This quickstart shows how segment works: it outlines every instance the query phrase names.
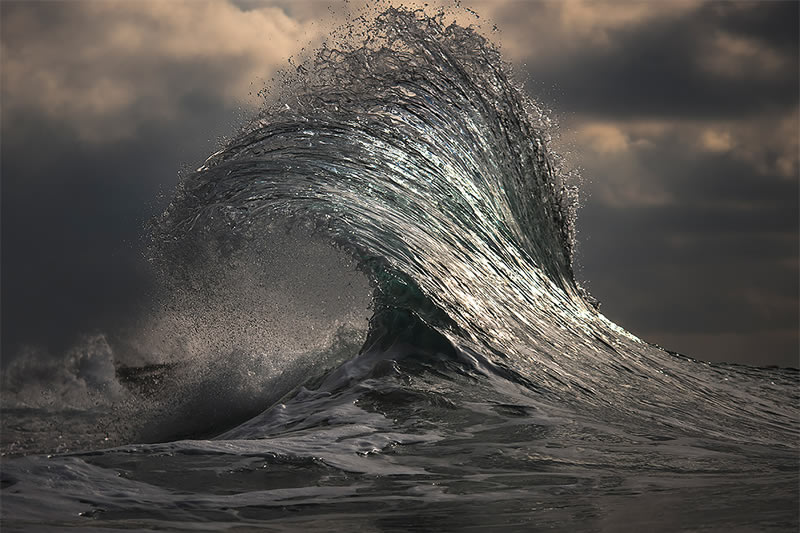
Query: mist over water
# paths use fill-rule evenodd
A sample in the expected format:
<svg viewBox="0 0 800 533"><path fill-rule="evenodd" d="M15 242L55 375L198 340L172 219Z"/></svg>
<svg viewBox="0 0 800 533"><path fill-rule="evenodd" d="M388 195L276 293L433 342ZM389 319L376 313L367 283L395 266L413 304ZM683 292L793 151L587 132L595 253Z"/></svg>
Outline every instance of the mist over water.
<svg viewBox="0 0 800 533"><path fill-rule="evenodd" d="M220 250L215 242L205 241L181 253L174 249L169 259L152 255L160 270L160 288L148 306L149 313L133 322L128 331L90 334L59 358L30 347L10 363L3 375L3 452L12 454L93 449L126 442L163 440L180 436L214 433L256 414L304 381L307 373L340 363L363 343L368 324L371 289L353 261L308 227L292 226L283 220L259 225L259 239L230 250ZM80 423L69 420L74 415Z"/></svg>
<svg viewBox="0 0 800 533"><path fill-rule="evenodd" d="M59 366L30 372L26 356L5 379L3 450L25 456L3 460L4 525L21 529L56 522L62 527L163 528L273 527L279 530L493 530L551 528L574 530L797 529L798 519L798 371L703 363L656 347L631 335L602 315L572 274L574 191L549 149L547 117L516 87L497 49L475 31L414 10L392 9L354 22L282 80L259 115L196 172L183 178L167 211L151 223L152 258L165 286L157 308L116 351L103 336L92 337ZM95 404L69 404L72 398L101 397ZM44 404L32 391L51 387ZM35 453L72 452L49 458Z"/></svg>

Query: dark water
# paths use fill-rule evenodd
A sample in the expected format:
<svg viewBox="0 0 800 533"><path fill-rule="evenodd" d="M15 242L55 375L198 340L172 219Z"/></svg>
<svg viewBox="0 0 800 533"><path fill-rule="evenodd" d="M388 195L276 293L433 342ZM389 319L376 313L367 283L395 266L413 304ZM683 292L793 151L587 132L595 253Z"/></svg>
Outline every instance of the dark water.
<svg viewBox="0 0 800 533"><path fill-rule="evenodd" d="M152 224L152 259L165 277L164 304L124 346L128 363L103 335L92 337L52 367L35 366L24 358L4 376L2 498L4 531L69 529L335 531L573 531L796 531L798 527L799 371L705 363L662 350L627 333L600 314L572 275L572 190L562 180L556 158L548 152L546 119L512 82L498 52L476 32L417 13L390 9L335 46L329 45L284 78L264 112L199 170L183 179L168 210Z"/></svg>

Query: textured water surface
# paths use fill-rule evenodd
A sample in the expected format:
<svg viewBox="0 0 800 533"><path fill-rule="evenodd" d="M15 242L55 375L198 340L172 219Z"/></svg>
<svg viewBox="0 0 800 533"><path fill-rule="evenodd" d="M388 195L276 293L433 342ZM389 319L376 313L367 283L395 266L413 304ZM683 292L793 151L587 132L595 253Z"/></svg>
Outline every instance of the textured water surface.
<svg viewBox="0 0 800 533"><path fill-rule="evenodd" d="M146 331L171 341L148 344L139 366L121 368L100 337L70 357L71 372L61 373L55 401L28 397L19 383L4 403L2 493L3 529L206 529L414 531L517 530L638 531L644 530L797 531L800 375L794 370L703 363L650 345L605 319L572 276L573 192L548 149L547 120L512 82L497 50L476 32L418 12L390 9L341 42L326 46L287 77L263 112L198 171L184 177L168 210L152 224L153 260L164 274L170 304Z"/></svg>

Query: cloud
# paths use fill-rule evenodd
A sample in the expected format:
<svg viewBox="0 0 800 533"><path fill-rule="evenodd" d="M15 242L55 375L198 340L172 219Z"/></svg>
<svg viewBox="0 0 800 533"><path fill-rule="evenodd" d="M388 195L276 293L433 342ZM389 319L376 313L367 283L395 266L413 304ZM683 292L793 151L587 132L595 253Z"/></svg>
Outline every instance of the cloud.
<svg viewBox="0 0 800 533"><path fill-rule="evenodd" d="M701 136L701 145L703 149L713 152L726 152L730 150L733 145L730 132L713 128L704 130Z"/></svg>
<svg viewBox="0 0 800 533"><path fill-rule="evenodd" d="M714 121L679 121L668 124L667 129L673 137L683 140L687 150L697 147L702 151L724 155L747 166L758 174L769 178L796 179L800 168L800 111L796 108L782 114L760 116L760 117Z"/></svg>
<svg viewBox="0 0 800 533"><path fill-rule="evenodd" d="M596 152L603 154L608 154L628 151L631 145L630 138L619 127L612 124L593 123L589 123L581 129L579 135L582 141L587 144Z"/></svg>
<svg viewBox="0 0 800 533"><path fill-rule="evenodd" d="M4 9L2 51L2 95L5 111L14 113L19 110L41 113L74 129L83 140L100 143L133 136L140 123L150 120L175 120L175 102L193 93L200 93L234 107L246 102L250 92L286 64L286 59L320 37L322 26L290 17L283 9L273 6L260 6L244 10L227 1L201 2L108 1L47 4Z"/></svg>
<svg viewBox="0 0 800 533"><path fill-rule="evenodd" d="M798 96L798 2L520 2L516 0L464 0L481 18L439 0L428 1L446 8L463 24L477 24L503 51L534 96L553 108L563 134L558 149L567 153L569 165L582 167L584 206L578 219L588 278L611 316L651 340L698 357L725 360L737 345L764 352L748 357L743 348L734 355L746 361L796 359L796 332L797 228L799 115ZM2 2L0 45L3 154L3 348L10 342L64 337L124 322L135 312L134 300L150 283L135 267L136 241L160 184L168 191L182 162L200 163L220 135L233 131L236 108L249 105L249 93L261 89L289 57L311 49L364 1L355 0L348 6L286 0L264 2L255 0L110 2ZM770 331L788 331L772 343Z"/></svg>
<svg viewBox="0 0 800 533"><path fill-rule="evenodd" d="M669 2L633 2L589 3L535 2L522 9L513 3L499 3L490 9L503 29L498 36L507 55L518 64L525 64L526 84L533 93L560 112L592 115L593 119L666 118L718 119L776 113L797 107L798 68L797 28L786 21L797 21L797 4L784 2L764 3L700 2L680 4Z"/></svg>
<svg viewBox="0 0 800 533"><path fill-rule="evenodd" d="M581 173L585 180L583 190L584 196L591 196L591 201L610 206L659 206L672 203L675 199L659 181L658 172L642 164L639 152L654 149L659 138L663 133L665 125L655 122L632 122L596 121L578 118L566 128L566 132L554 144L556 152L565 154L564 160L568 168L579 167L583 169Z"/></svg>
<svg viewBox="0 0 800 533"><path fill-rule="evenodd" d="M776 120L769 117L754 122L742 129L740 148L736 155L754 166L759 173L764 174L774 173L790 180L797 180L800 169L800 108L795 108Z"/></svg>
<svg viewBox="0 0 800 533"><path fill-rule="evenodd" d="M562 32L573 36L573 41L587 41L590 45L609 46L615 43L614 33L633 27L645 25L656 19L679 17L695 10L702 4L695 0L672 0L668 2L631 2L568 0L561 2L550 2L550 7L558 11L558 18ZM587 42L582 42L580 46L585 46Z"/></svg>
<svg viewBox="0 0 800 533"><path fill-rule="evenodd" d="M580 275L588 280L588 289L604 303L601 308L606 315L647 340L700 359L797 366L797 343L798 297L796 213L784 207L754 204L747 212L720 204L711 208L703 201L712 194L702 193L698 201L691 202L691 185L697 182L697 176L686 176L687 190L671 191L685 204L649 207L608 206L591 201L583 210L578 220L580 234L579 251ZM734 336L744 342L734 350L721 339ZM796 197L797 187L782 190L786 197ZM739 176L730 176L733 185Z"/></svg>
<svg viewBox="0 0 800 533"><path fill-rule="evenodd" d="M643 27L656 20L671 20L690 14L703 6L698 0L674 0L667 2L632 1L634 2L573 0L530 2L523 4L516 0L473 0L467 4L488 21L497 24L501 30L495 37L500 40L505 54L510 59L518 63L555 56L559 56L593 47L608 51L618 48L620 42L618 36L634 28Z"/></svg>
<svg viewBox="0 0 800 533"><path fill-rule="evenodd" d="M768 78L780 73L783 69L790 68L789 58L781 55L779 51L756 39L719 31L709 41L697 57L701 67L715 74L730 78L757 77L763 77Z"/></svg>
<svg viewBox="0 0 800 533"><path fill-rule="evenodd" d="M669 190L682 179L679 171L675 170L675 175L668 174L675 164L688 157L695 165L704 164L704 157L711 157L718 170L710 168L709 172L722 173L722 169L735 168L740 181L754 179L764 188L772 180L795 180L800 170L800 111L796 108L787 113L735 119L712 120L676 118L601 120L578 115L563 126L564 133L555 145L556 151L567 154L565 158L568 166L584 168L583 174L589 181L594 200L613 205L661 205L684 201ZM736 201L741 205L749 205L754 199L749 194ZM716 179L710 174L699 183L708 183ZM680 154L677 158L670 153Z"/></svg>

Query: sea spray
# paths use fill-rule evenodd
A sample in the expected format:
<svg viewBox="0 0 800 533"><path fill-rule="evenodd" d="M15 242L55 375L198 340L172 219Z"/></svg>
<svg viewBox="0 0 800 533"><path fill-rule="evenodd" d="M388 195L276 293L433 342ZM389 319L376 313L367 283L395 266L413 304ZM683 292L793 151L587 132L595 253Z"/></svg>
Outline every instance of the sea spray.
<svg viewBox="0 0 800 533"><path fill-rule="evenodd" d="M22 457L3 464L4 525L86 527L155 529L245 527L284 530L625 530L746 529L797 530L798 371L705 363L663 350L631 335L602 316L576 284L571 268L572 238L569 190L548 147L547 125L513 82L496 49L475 31L414 11L390 8L301 64L268 107L196 172L184 177L167 211L153 223L154 258L172 283L214 303L221 294L221 313L209 312L200 330L232 332L253 355L251 330L236 330L237 311L250 308L250 293L231 293L223 280L262 272L256 253L274 220L307 227L336 253L348 254L371 285L370 329L357 345L339 342L335 357L311 350L301 361L330 361L330 367L288 366L304 370L272 375L287 392L280 397L253 395L258 412L230 429L212 414L218 397L248 401L237 382L248 383L247 366L224 366L222 394L209 398L177 385L171 389L183 408L169 426L188 421L175 436L188 438L150 444L133 441L117 448L55 457ZM207 359L225 363L225 349ZM302 297L303 306L315 306L314 298ZM290 321L308 335L307 323Z"/></svg>

